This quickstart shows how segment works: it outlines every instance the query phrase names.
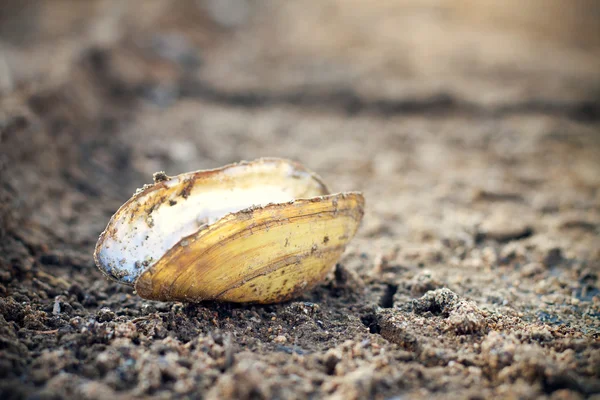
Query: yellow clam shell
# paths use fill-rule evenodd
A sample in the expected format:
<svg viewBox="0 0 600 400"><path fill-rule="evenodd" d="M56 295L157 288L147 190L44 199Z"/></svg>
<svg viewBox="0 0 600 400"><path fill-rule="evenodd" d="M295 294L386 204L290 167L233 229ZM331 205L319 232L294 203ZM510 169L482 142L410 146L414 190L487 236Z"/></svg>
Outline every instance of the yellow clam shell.
<svg viewBox="0 0 600 400"><path fill-rule="evenodd" d="M330 194L320 178L297 163L282 159L260 159L255 161L229 165L213 170L191 172L173 177L157 175L156 183L137 193L117 211L100 237L94 255L98 268L111 278L134 286L140 296L148 299L196 302L206 300L237 302L273 303L292 299L321 281L342 254L346 245L355 234L363 215L364 197L358 192Z"/></svg>

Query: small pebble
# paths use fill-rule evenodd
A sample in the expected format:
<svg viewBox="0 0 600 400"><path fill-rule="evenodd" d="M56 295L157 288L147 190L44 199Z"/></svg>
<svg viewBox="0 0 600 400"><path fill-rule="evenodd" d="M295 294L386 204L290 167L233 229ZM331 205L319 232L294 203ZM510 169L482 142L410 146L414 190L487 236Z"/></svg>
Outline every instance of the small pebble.
<svg viewBox="0 0 600 400"><path fill-rule="evenodd" d="M111 311L108 307L103 307L98 311L97 318L99 322L107 322L112 321L115 317L115 313Z"/></svg>
<svg viewBox="0 0 600 400"><path fill-rule="evenodd" d="M276 343L285 343L287 342L287 338L286 337L282 335L278 335L272 340Z"/></svg>

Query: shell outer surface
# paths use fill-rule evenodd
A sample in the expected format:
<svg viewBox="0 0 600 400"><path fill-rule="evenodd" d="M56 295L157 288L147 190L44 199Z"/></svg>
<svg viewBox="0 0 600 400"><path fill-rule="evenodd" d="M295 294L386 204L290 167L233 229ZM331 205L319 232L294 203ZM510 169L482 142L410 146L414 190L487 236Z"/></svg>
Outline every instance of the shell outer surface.
<svg viewBox="0 0 600 400"><path fill-rule="evenodd" d="M236 302L276 303L290 299L309 289L322 280L344 251L346 245L356 232L363 215L364 200L361 194L352 192L265 206L229 215L207 229L187 238L180 244L174 247L156 264L142 273L136 283L135 288L140 296L156 300L200 301L213 300Z"/></svg>
<svg viewBox="0 0 600 400"><path fill-rule="evenodd" d="M98 240L94 256L97 265L109 278L134 286L141 297L157 300L197 301L208 300L267 303L282 301L293 297L317 283L335 263L356 231L363 215L364 199L360 193L354 192L329 195L327 188L320 178L297 163L282 159L261 159L229 165L218 169L192 172L172 177L161 174L155 175L155 184L146 186L119 208Z"/></svg>

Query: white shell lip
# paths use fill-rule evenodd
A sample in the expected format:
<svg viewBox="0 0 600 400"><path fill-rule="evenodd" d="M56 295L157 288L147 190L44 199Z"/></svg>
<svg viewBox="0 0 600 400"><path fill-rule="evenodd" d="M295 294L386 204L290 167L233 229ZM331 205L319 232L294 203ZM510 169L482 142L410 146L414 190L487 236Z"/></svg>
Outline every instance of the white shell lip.
<svg viewBox="0 0 600 400"><path fill-rule="evenodd" d="M227 215L250 208L292 202L298 199L317 197L329 194L329 190L319 177L299 164L289 160L277 158L262 158L250 162L244 161L215 169L194 171L171 177L161 175L160 180L143 188L117 210L100 236L94 254L95 263L106 276L121 283L133 285L142 272L153 265L170 249L186 237L206 228Z"/></svg>

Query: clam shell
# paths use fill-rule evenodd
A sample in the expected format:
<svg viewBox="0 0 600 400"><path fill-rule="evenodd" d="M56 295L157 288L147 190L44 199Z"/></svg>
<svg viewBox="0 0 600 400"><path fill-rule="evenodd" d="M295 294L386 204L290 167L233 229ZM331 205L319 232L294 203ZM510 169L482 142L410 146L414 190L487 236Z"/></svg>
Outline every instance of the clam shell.
<svg viewBox="0 0 600 400"><path fill-rule="evenodd" d="M138 192L117 211L100 237L94 254L97 266L109 277L123 283L133 285L141 297L156 300L196 301L209 300L266 303L280 302L294 297L318 283L336 262L355 233L363 216L364 198L357 192L330 194L320 178L297 163L281 159L260 159L255 161L229 165L218 169L192 172L171 177L161 174L156 176L156 183Z"/></svg>

